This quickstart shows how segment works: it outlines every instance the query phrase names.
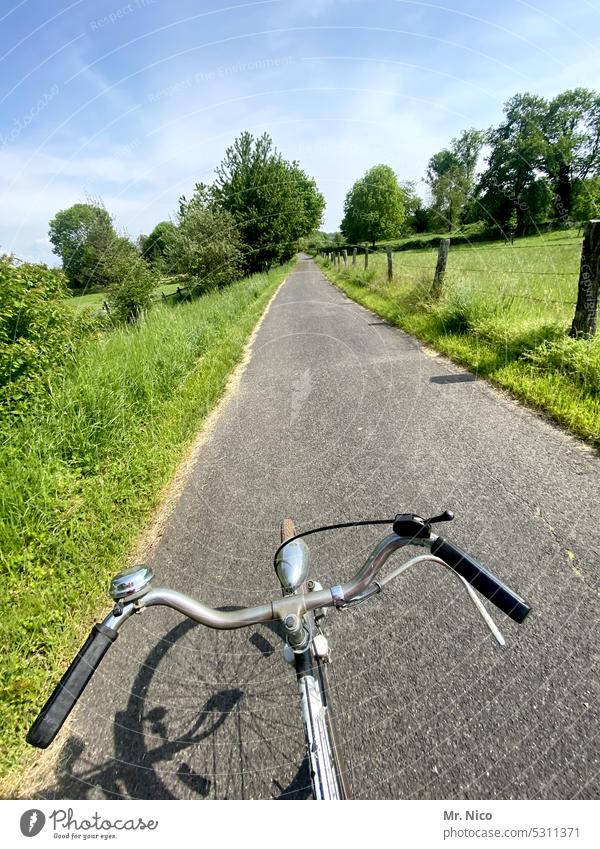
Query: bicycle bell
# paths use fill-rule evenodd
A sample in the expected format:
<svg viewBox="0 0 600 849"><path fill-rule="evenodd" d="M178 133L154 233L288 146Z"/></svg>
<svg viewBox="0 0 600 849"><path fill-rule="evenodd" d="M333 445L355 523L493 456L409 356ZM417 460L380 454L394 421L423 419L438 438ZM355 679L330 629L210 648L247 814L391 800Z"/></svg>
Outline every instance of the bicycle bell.
<svg viewBox="0 0 600 849"><path fill-rule="evenodd" d="M149 591L151 582L154 576L152 569L148 566L143 564L139 564L121 571L111 579L110 594L115 601L132 601L141 597Z"/></svg>
<svg viewBox="0 0 600 849"><path fill-rule="evenodd" d="M310 557L309 550L303 539L296 539L288 543L278 552L276 560L276 570L278 578L283 589L287 593L292 592L300 587L308 577Z"/></svg>

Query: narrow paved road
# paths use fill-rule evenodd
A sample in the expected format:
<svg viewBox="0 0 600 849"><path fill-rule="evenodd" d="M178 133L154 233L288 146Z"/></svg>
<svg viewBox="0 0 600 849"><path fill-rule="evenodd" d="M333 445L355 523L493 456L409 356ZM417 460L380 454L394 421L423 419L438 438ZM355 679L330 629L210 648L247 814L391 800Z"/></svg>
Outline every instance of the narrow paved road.
<svg viewBox="0 0 600 849"><path fill-rule="evenodd" d="M500 614L496 617L507 638L507 648L499 649L454 581L431 565L406 576L367 606L329 616L328 627L333 650L338 720L359 798L587 798L599 795L598 697L600 511L598 501L599 459L590 450L422 347L350 301L328 284L312 261L303 259L279 292L256 338L252 357L233 400L223 409L152 559L160 582L200 596L208 604L255 604L279 594L271 559L281 518L289 513L300 527L411 510L427 515L448 506L457 516L447 535L480 558L530 601L535 610L520 629ZM72 798L256 798L306 795L306 773L293 677L283 662L278 631L267 627L222 634L191 625L173 612L156 609L136 618L120 637L83 698L59 767L39 795ZM360 529L312 538L313 574L327 582L351 575L378 537L377 529Z"/></svg>

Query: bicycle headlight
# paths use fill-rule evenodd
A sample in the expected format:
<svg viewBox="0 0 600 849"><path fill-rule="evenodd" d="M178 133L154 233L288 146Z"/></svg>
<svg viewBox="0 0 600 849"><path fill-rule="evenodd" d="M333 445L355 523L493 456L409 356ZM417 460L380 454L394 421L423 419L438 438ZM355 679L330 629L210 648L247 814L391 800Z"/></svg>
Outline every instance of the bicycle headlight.
<svg viewBox="0 0 600 849"><path fill-rule="evenodd" d="M308 576L310 559L309 550L303 539L297 539L286 544L277 554L276 565L277 576L284 591L289 593L299 588L305 581Z"/></svg>

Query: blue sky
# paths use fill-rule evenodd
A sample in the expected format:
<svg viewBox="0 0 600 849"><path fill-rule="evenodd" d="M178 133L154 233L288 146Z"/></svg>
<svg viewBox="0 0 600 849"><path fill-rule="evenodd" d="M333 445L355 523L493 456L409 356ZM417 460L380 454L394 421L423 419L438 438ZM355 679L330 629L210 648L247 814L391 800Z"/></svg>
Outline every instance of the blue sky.
<svg viewBox="0 0 600 849"><path fill-rule="evenodd" d="M380 162L392 165L400 179L422 180L429 157L465 127L487 127L501 120L503 102L520 90L550 96L573 86L597 87L600 80L600 0L548 2L448 0L439 4L396 0L261 0L226 4L201 0L73 0L58 3L39 0L1 0L0 9L0 249L30 259L55 262L47 239L48 221L56 211L91 196L101 197L120 228L134 237L174 214L180 194L189 194L198 180L210 181L227 145L244 129L270 133L278 148L315 178L326 197L325 230L338 229L346 190L366 169Z"/></svg>

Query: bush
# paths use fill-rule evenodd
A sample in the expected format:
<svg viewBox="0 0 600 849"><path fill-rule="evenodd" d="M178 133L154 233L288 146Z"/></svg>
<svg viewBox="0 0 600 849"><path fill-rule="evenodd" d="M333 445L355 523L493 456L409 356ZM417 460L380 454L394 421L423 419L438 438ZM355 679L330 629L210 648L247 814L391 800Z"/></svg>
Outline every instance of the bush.
<svg viewBox="0 0 600 849"><path fill-rule="evenodd" d="M111 317L118 322L134 322L146 311L150 308L152 301L152 294L155 284L154 276L144 259L142 259L131 242L120 236L114 242L111 248L102 257L103 276L109 281L107 299L111 312Z"/></svg>
<svg viewBox="0 0 600 849"><path fill-rule="evenodd" d="M34 396L39 396L50 391L52 379L56 380L80 339L94 324L87 314L75 314L68 303L68 290L64 273L40 264L20 263L8 257L0 258L0 413L9 411L15 413L23 409Z"/></svg>
<svg viewBox="0 0 600 849"><path fill-rule="evenodd" d="M190 277L194 291L199 293L229 285L240 277L242 265L242 248L240 235L232 215L229 212L212 207L204 194L200 189L190 201L181 203L178 218L178 224L172 244L167 248L167 259L175 270Z"/></svg>

